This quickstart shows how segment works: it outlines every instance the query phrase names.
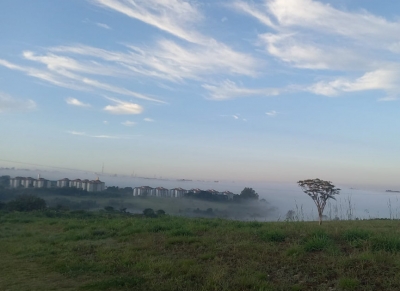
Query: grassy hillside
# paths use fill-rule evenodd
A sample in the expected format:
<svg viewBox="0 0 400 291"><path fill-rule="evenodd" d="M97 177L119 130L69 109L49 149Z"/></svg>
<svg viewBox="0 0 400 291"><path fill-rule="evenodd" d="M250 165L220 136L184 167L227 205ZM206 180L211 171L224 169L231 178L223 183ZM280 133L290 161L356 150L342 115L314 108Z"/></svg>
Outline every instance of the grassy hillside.
<svg viewBox="0 0 400 291"><path fill-rule="evenodd" d="M326 222L320 227L314 222L244 222L214 219L173 217L146 218L115 213L97 212L88 213L83 211L58 213L48 210L43 212L29 213L0 213L0 290L225 290L400 290L400 245L399 222L386 220L376 221L348 221Z"/></svg>

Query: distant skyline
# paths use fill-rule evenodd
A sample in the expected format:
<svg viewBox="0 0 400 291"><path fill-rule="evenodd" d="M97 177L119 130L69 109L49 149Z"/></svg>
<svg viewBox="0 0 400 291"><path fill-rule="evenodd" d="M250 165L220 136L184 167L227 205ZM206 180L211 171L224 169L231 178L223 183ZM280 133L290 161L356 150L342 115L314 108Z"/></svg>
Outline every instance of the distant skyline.
<svg viewBox="0 0 400 291"><path fill-rule="evenodd" d="M0 130L0 167L21 167L22 163L99 172L104 162L106 172L127 175L133 172L140 176L190 179L291 182L316 177L340 184L399 186L400 144L400 94L400 3L386 0L337 0L333 1L299 0L220 1L202 0L193 1L171 0L91 0L37 1L5 0L0 3Z"/></svg>

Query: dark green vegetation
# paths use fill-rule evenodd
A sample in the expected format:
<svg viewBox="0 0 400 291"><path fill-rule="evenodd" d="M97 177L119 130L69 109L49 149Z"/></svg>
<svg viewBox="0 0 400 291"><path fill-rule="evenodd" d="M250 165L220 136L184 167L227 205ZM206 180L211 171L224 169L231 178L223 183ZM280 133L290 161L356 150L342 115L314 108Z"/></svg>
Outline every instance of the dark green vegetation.
<svg viewBox="0 0 400 291"><path fill-rule="evenodd" d="M209 201L202 199L196 199L196 197L176 198L146 197L133 197L131 187L126 188L110 187L106 191L98 192L89 192L74 188L52 188L48 189L38 188L22 188L14 189L0 188L0 210L4 203L7 203L19 196L36 196L45 200L47 207L72 210L98 210L107 207L123 212L142 213L143 209L150 208L156 210L161 209L169 214L196 217L214 217L244 220L264 220L274 215L275 209L264 200L238 198L233 201L224 199L224 201ZM212 195L215 196L223 196L221 195ZM243 195L235 195L239 197Z"/></svg>
<svg viewBox="0 0 400 291"><path fill-rule="evenodd" d="M400 247L399 222L390 220L370 221L329 221L320 226L312 222L243 222L218 219L172 217L167 215L159 215L155 218L103 210L98 212L47 210L32 212L0 212L0 290L197 290L381 290L400 290Z"/></svg>
<svg viewBox="0 0 400 291"><path fill-rule="evenodd" d="M240 197L243 199L254 199L258 200L259 196L254 189L245 187L240 194Z"/></svg>
<svg viewBox="0 0 400 291"><path fill-rule="evenodd" d="M231 199L224 195L214 195L212 192L208 191L190 192L184 194L184 198L192 198L200 200L209 201L221 202L236 203L243 203L250 200L257 200L259 199L259 195L251 188L249 188L245 187L241 192L240 194L236 194L230 193L232 194L232 198Z"/></svg>

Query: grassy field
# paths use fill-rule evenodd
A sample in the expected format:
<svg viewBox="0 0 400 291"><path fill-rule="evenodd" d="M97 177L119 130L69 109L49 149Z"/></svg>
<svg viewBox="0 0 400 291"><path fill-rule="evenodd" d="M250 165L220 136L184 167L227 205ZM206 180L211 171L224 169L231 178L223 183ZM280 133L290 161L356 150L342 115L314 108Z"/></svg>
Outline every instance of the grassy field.
<svg viewBox="0 0 400 291"><path fill-rule="evenodd" d="M367 290L400 290L400 221L381 220L377 221L345 221L325 222L321 227L315 222L242 222L217 219L170 217L147 218L116 213L79 211L58 213L49 210L35 213L10 213L0 212L0 290L158 290Z"/></svg>

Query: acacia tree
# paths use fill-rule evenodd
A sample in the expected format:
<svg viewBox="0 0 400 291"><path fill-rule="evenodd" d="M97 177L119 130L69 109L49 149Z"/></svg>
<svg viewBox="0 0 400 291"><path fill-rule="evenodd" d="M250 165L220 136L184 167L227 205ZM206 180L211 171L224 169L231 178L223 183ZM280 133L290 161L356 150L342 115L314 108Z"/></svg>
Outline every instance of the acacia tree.
<svg viewBox="0 0 400 291"><path fill-rule="evenodd" d="M302 180L297 182L303 191L305 193L312 198L314 202L317 207L319 218L319 225L322 225L323 212L326 205L328 199L332 199L336 200L335 195L339 195L340 189L335 187L332 183L333 182L321 180L317 178L318 179L314 179Z"/></svg>

